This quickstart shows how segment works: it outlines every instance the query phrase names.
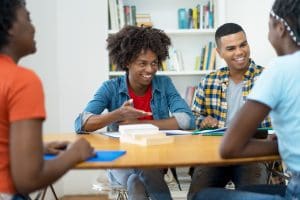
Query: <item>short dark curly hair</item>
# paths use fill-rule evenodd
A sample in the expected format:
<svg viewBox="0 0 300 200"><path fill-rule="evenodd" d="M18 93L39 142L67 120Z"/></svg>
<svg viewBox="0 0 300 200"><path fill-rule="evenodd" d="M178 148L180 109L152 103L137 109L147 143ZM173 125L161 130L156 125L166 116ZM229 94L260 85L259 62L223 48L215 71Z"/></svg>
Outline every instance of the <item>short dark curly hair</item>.
<svg viewBox="0 0 300 200"><path fill-rule="evenodd" d="M162 61L166 60L169 55L168 50L169 46L171 45L171 41L169 37L161 30L155 28L149 27L124 26L118 33L110 35L107 39L107 49L109 53L110 62L116 65L118 69L127 71L127 65L133 62L139 55L143 51L150 50L157 55L158 63L160 68L162 64Z"/></svg>
<svg viewBox="0 0 300 200"><path fill-rule="evenodd" d="M220 38L224 36L231 35L229 34L234 34L240 32L244 32L245 34L245 32L241 26L235 23L226 23L222 25L216 30L215 37L215 41L218 46L219 44Z"/></svg>
<svg viewBox="0 0 300 200"><path fill-rule="evenodd" d="M16 12L17 8L22 7L20 6L25 6L25 0L0 0L0 51L3 47L3 46L7 44L9 35L8 32L10 28L11 28L13 23L16 19Z"/></svg>

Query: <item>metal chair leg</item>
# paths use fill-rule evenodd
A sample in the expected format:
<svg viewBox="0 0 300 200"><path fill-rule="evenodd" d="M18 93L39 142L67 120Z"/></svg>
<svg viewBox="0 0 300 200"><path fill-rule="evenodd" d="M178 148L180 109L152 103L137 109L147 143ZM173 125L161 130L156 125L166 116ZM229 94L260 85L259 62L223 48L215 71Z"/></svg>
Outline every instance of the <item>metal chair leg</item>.
<svg viewBox="0 0 300 200"><path fill-rule="evenodd" d="M267 163L265 164L268 171L268 175L267 182L269 184L271 184L272 172L273 167L274 169L275 163L276 162L273 162L270 164Z"/></svg>
<svg viewBox="0 0 300 200"><path fill-rule="evenodd" d="M47 189L49 187L46 187L43 191L42 196L42 200L44 200L44 199L46 195Z"/></svg>
<svg viewBox="0 0 300 200"><path fill-rule="evenodd" d="M42 193L42 197L41 200L44 200L46 195L47 189L49 187L50 187L52 193L55 199L56 200L58 200L58 198L54 189L53 185L49 185L51 186L46 187L43 191ZM35 198L38 200L38 199L40 195L39 195Z"/></svg>
<svg viewBox="0 0 300 200"><path fill-rule="evenodd" d="M58 200L58 198L54 189L53 185L50 185L50 188L54 196L55 200Z"/></svg>
<svg viewBox="0 0 300 200"><path fill-rule="evenodd" d="M182 191L182 189L177 175L176 168L170 168L170 169L175 180L180 191Z"/></svg>
<svg viewBox="0 0 300 200"><path fill-rule="evenodd" d="M273 174L284 179L284 180L288 180L291 178L285 174L285 173L277 171L275 168L276 161L274 161L270 164L266 163L266 167L269 172L268 177L268 184L272 184L272 180L271 182L272 176Z"/></svg>

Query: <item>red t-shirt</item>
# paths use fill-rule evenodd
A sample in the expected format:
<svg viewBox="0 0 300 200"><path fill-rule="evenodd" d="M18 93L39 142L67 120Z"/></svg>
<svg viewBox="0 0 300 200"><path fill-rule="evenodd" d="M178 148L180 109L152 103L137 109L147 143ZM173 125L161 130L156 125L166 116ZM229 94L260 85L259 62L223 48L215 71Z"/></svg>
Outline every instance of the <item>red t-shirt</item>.
<svg viewBox="0 0 300 200"><path fill-rule="evenodd" d="M9 156L9 132L10 124L16 121L21 120L37 118L45 119L44 93L43 92L41 81L33 71L17 66L13 60L10 57L0 54L0 159L0 193L5 193L12 194L16 193L15 187L13 183L10 171Z"/></svg>
<svg viewBox="0 0 300 200"><path fill-rule="evenodd" d="M129 95L132 100L133 98L133 104L134 108L142 110L146 112L152 112L150 104L152 96L152 86L150 85L147 90L145 94L142 96L137 96L134 92L129 86ZM153 116L151 115L152 116L147 116L139 118L137 119L142 120L153 120Z"/></svg>

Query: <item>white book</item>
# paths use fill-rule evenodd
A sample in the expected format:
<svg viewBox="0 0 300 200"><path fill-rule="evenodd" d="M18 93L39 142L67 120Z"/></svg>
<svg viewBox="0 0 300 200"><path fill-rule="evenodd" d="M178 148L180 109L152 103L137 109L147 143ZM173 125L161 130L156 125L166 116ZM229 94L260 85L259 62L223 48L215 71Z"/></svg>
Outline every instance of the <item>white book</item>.
<svg viewBox="0 0 300 200"><path fill-rule="evenodd" d="M129 125L120 125L119 128L119 133L120 131L121 135L123 134L148 134L157 133L159 132L159 128L158 127L151 124L131 124Z"/></svg>
<svg viewBox="0 0 300 200"><path fill-rule="evenodd" d="M124 5L123 0L118 0L118 4L119 18L120 23L119 26L121 27L119 27L120 29L124 27L125 23L124 9Z"/></svg>
<svg viewBox="0 0 300 200"><path fill-rule="evenodd" d="M163 136L166 136L166 133L162 132L152 132L144 133L140 132L142 133L130 134L125 134L125 135L134 139L138 139L151 138L159 138Z"/></svg>
<svg viewBox="0 0 300 200"><path fill-rule="evenodd" d="M113 30L117 30L119 29L118 16L117 4L116 0L110 0L108 1L109 7L109 12L110 16L111 28Z"/></svg>
<svg viewBox="0 0 300 200"><path fill-rule="evenodd" d="M120 140L121 143L125 143L141 145L143 146L158 145L172 143L174 141L174 137L170 136L165 136L167 135L162 136L152 137L147 137L136 139L133 138L127 135L121 135Z"/></svg>

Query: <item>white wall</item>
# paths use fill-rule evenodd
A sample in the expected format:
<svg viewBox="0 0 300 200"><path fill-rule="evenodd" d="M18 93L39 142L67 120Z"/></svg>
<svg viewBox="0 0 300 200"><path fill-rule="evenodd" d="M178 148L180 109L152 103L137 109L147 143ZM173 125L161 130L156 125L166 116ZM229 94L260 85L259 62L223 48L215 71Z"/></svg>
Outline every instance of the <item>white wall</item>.
<svg viewBox="0 0 300 200"><path fill-rule="evenodd" d="M105 44L107 24L107 12L105 0L45 0L41 1L33 0L27 0L28 7L31 12L32 20L36 27L36 37L38 53L22 60L23 64L32 68L38 73L42 80L44 85L46 97L46 104L48 116L44 128L44 132L73 132L73 122L78 113L82 110L100 84L108 78L108 60L105 49ZM224 22L235 22L241 24L244 28L247 34L252 53L252 57L258 64L267 65L270 59L276 55L268 42L267 37L268 28L267 27L268 15L271 5L274 0L226 0L225 7L225 17ZM83 193L90 192L91 185L93 181L98 175L98 171L92 172L74 171L67 174L58 184L56 188L60 194ZM74 187L74 183L79 185Z"/></svg>
<svg viewBox="0 0 300 200"><path fill-rule="evenodd" d="M263 66L267 66L271 58L273 58L276 54L269 42L267 38L268 31L268 27L269 13L274 0L226 0L226 22L234 22L240 24L244 29L246 33L250 47L251 51L251 56L254 61L258 64Z"/></svg>
<svg viewBox="0 0 300 200"><path fill-rule="evenodd" d="M35 38L37 45L37 53L29 56L21 60L22 64L35 70L42 80L45 92L46 98L47 118L46 122L44 126L45 130L49 132L53 132L58 131L59 125L59 121L57 116L59 116L59 100L57 92L59 88L58 82L57 49L58 44L57 43L57 6L56 1L50 0L36 1L32 0L28 0L27 3L28 10L31 12L32 21L36 28Z"/></svg>
<svg viewBox="0 0 300 200"><path fill-rule="evenodd" d="M36 28L36 37L38 52L22 60L21 63L26 66L33 68L40 76L44 85L46 96L46 104L48 116L44 127L46 132L71 132L74 130L73 125L74 120L78 113L82 110L97 88L108 76L108 70L107 66L108 60L105 49L105 41L107 33L107 8L103 5L107 1L91 0L86 1L78 0L45 0L41 1L27 0L27 6L31 13L31 17Z"/></svg>
<svg viewBox="0 0 300 200"><path fill-rule="evenodd" d="M105 50L105 40L107 33L107 15L108 17L106 6L102 6L105 1L93 0L84 1L80 0L62 0L64 1L58 1L58 37L57 41L58 45L59 89L59 93L58 91L60 108L59 113L59 130L63 132L69 132L74 130L73 126L75 117L84 109L84 107L92 96L94 92L102 82L106 80L108 76L107 58Z"/></svg>
<svg viewBox="0 0 300 200"><path fill-rule="evenodd" d="M108 60L105 49L105 40L107 33L107 11L104 0L90 0L86 1L80 0L45 0L41 1L31 0L27 0L27 6L31 14L32 21L36 28L36 37L38 52L22 60L20 63L34 69L41 78L44 86L46 98L47 120L45 121L44 128L44 133L59 132L73 132L73 122L78 113L82 110L97 88L108 76L108 70L107 66ZM99 171L72 171L65 175L55 186L56 191L60 197L63 194L81 193L83 194L91 192L92 182L98 177ZM53 199L52 195L48 194L46 199ZM73 186L78 183L78 187Z"/></svg>

